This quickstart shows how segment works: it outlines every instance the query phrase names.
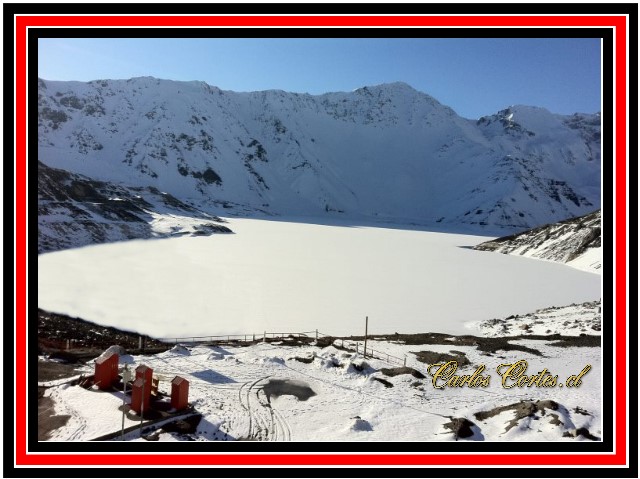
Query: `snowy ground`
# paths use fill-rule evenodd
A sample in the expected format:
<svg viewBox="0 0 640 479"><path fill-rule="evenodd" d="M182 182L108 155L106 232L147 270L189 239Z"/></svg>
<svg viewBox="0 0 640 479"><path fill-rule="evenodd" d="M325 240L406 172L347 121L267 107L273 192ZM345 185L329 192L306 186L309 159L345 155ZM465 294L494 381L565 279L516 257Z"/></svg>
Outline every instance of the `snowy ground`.
<svg viewBox="0 0 640 479"><path fill-rule="evenodd" d="M38 255L38 306L43 309L158 337L261 333L265 331L288 332L319 330L327 334L348 335L363 334L365 315L370 317L370 331L412 333L432 331L454 334L467 333L464 323L529 313L540 308L596 300L601 297L601 276L550 262L471 250L470 246L486 241L485 237L377 227L355 227L245 219L229 219L229 227L237 234L134 241L86 247Z"/></svg>
<svg viewBox="0 0 640 479"><path fill-rule="evenodd" d="M180 346L156 356L125 357L132 367L145 363L161 378L160 391L170 395L170 380L177 374L190 381L190 401L203 416L196 432L188 435L157 430L158 440L229 440L247 438L275 441L453 441L457 437L444 426L454 418L466 418L473 424L471 437L457 439L499 441L564 441L589 440L583 435L574 436L583 427L594 438L601 439L600 348L560 348L538 340L517 340L512 343L538 350L543 356L523 351L498 351L492 354L479 352L474 346L408 345L387 341L371 341L371 347L400 357L407 356L407 364L427 376L422 380L407 374L389 377L379 369L394 367L380 360L366 359L365 365L361 355L332 346L287 346L286 341L279 343L261 343L248 347ZM84 389L79 386L63 385L49 388L46 393L55 401L55 413L71 416L65 426L53 432L50 441L87 440L120 430L122 423L122 392ZM416 360L415 351L451 352L452 348L466 355L471 364L459 368L456 374L471 374L483 364L486 368L482 374L490 377L487 387L457 387L435 388L425 364ZM539 373L545 368L563 384L570 374L579 374L588 364L593 368L583 376L581 387L503 387L497 366L528 360L528 375ZM486 418L474 414L514 404L522 401L555 401L554 408L528 412L522 419L516 419L516 411L508 410ZM295 388L312 390L303 396L268 394L273 381L286 381ZM125 440L143 440L137 430L126 435ZM134 426L140 422L126 418L125 427ZM394 386L389 387L373 378L381 378ZM312 361L301 363L296 357Z"/></svg>
<svg viewBox="0 0 640 479"><path fill-rule="evenodd" d="M467 323L467 327L478 330L484 336L499 337L532 334L537 335L545 335L562 334L576 336L583 334L600 334L601 328L601 303L598 301L560 307L548 307L529 314L519 315L513 315L507 318L501 318Z"/></svg>

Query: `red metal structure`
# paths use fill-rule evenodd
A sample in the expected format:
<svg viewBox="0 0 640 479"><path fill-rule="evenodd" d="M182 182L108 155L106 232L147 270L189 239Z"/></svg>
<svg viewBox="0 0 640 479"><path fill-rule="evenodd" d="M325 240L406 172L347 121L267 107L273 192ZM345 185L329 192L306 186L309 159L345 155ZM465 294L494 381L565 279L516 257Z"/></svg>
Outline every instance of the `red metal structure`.
<svg viewBox="0 0 640 479"><path fill-rule="evenodd" d="M132 410L139 414L144 411L148 411L150 406L150 383L146 384L143 378L137 378L133 383L132 387L131 406L130 404Z"/></svg>
<svg viewBox="0 0 640 479"><path fill-rule="evenodd" d="M109 389L118 377L118 367L119 357L117 353L112 353L107 356L99 357L95 362L94 384L96 384L100 389L104 390Z"/></svg>
<svg viewBox="0 0 640 479"><path fill-rule="evenodd" d="M137 414L149 410L152 384L153 369L145 365L141 365L136 368L136 378L132 384L131 407Z"/></svg>
<svg viewBox="0 0 640 479"><path fill-rule="evenodd" d="M136 379L141 378L148 382L146 384L150 386L151 384L153 373L153 369L145 365L141 365L136 368Z"/></svg>
<svg viewBox="0 0 640 479"><path fill-rule="evenodd" d="M189 382L185 379L177 375L172 381L171 396L171 407L177 410L185 409L188 405L188 400Z"/></svg>

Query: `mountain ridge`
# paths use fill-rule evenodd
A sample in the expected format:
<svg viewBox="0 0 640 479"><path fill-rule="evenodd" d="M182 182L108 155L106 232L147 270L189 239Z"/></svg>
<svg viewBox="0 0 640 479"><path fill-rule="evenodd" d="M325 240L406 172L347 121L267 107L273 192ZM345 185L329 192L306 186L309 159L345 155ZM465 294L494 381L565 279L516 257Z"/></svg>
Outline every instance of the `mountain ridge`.
<svg viewBox="0 0 640 479"><path fill-rule="evenodd" d="M589 214L542 226L520 233L495 239L476 245L473 249L483 251L491 251L506 254L518 255L563 263L584 270L597 273L601 272L602 266L601 233L601 211L597 210Z"/></svg>
<svg viewBox="0 0 640 479"><path fill-rule="evenodd" d="M469 229L482 234L506 234L586 213L600 206L600 114L557 115L537 107L513 106L476 120L462 118L446 105L402 82L361 87L353 91L313 95L271 90L239 93L220 89L200 81L182 82L145 77L123 80L97 80L90 82L60 82L38 79L38 157L43 164L98 180L130 187L155 187L212 214L259 214L354 218Z"/></svg>

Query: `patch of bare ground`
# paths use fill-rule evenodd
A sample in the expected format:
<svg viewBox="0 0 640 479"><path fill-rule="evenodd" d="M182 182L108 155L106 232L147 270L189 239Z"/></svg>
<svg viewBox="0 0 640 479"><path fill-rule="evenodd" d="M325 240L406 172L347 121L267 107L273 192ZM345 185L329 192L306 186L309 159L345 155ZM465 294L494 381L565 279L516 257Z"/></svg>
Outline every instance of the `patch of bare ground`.
<svg viewBox="0 0 640 479"><path fill-rule="evenodd" d="M42 387L38 387L38 441L45 441L49 439L52 431L65 425L70 417L67 415L55 415L54 406L54 401L50 398L44 396L46 388Z"/></svg>
<svg viewBox="0 0 640 479"><path fill-rule="evenodd" d="M465 366L471 363L470 362L464 353L457 351L449 351L454 354L451 354L429 351L421 351L417 352L410 352L415 355L418 361L428 364L446 363L450 361L456 361L459 366Z"/></svg>
<svg viewBox="0 0 640 479"><path fill-rule="evenodd" d="M558 410L560 406L555 401L549 400L540 400L536 402L524 401L504 406L497 407L487 411L481 411L474 414L477 420L482 421L506 411L514 411L514 416L507 424L505 431L506 432L517 425L521 419L532 416L537 412L545 413L547 409L554 410L552 411Z"/></svg>
<svg viewBox="0 0 640 479"><path fill-rule="evenodd" d="M522 419L535 416L538 412L543 416L548 413L551 418L550 423L557 426L565 425L561 420L561 416L568 417L568 410L563 406L552 400L548 400L529 401L525 400L504 406L499 406L487 411L481 411L474 414L477 420L482 421L508 411L513 411L513 417L506 423L505 432L517 426ZM594 441L601 440L590 433L587 428L582 427L569 431L563 432L563 437L576 437L581 436ZM589 415L589 413L583 409L577 407L573 411L583 415Z"/></svg>
<svg viewBox="0 0 640 479"><path fill-rule="evenodd" d="M450 421L442 426L447 429L453 433L455 440L461 439L465 439L470 438L476 435L474 429L478 429L476 425L472 422L465 418L454 418L452 417Z"/></svg>
<svg viewBox="0 0 640 479"><path fill-rule="evenodd" d="M380 372L389 377L394 377L400 375L409 374L414 377L418 379L424 379L425 375L413 368L408 367L404 367L388 368L381 368Z"/></svg>

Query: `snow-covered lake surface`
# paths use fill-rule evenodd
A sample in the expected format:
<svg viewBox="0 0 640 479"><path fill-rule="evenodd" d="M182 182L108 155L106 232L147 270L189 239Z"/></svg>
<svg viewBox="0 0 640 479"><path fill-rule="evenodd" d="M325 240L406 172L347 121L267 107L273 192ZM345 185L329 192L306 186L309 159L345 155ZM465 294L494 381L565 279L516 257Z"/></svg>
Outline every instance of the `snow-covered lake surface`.
<svg viewBox="0 0 640 479"><path fill-rule="evenodd" d="M526 258L471 250L470 246L486 241L486 237L375 227L328 226L309 223L247 219L229 219L229 226L236 234L133 241L87 247L40 255L38 259L38 306L43 309L157 337L311 331L317 329L328 335L363 335L365 316L369 316L370 333L402 333L439 332L453 334L470 333L464 323L530 312L540 308L594 300L601 298L601 276L563 265Z"/></svg>

